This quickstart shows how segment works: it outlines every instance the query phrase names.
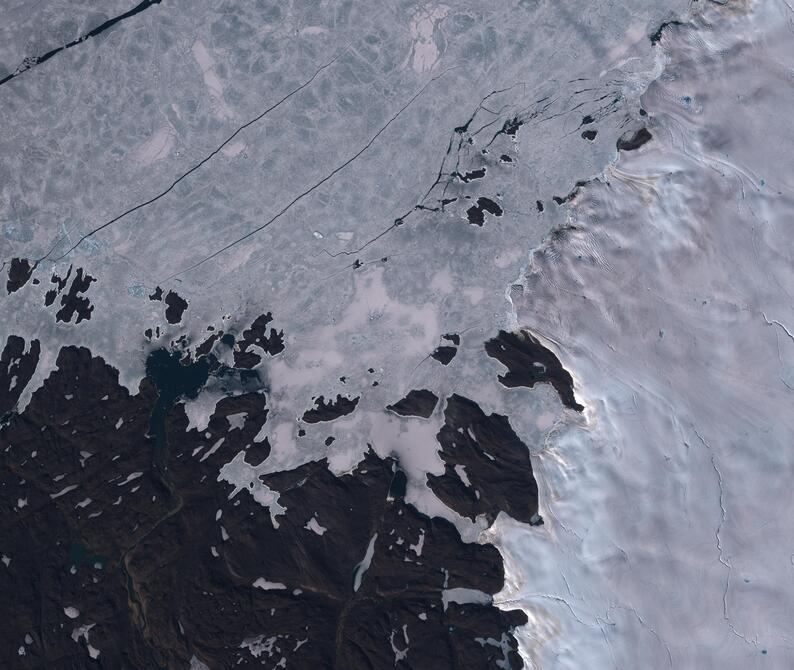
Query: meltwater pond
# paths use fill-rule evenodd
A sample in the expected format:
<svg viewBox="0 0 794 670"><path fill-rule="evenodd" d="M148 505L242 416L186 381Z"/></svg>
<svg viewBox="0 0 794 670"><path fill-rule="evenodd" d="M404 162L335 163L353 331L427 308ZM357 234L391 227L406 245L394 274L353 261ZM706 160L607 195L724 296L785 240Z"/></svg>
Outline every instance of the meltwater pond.
<svg viewBox="0 0 794 670"><path fill-rule="evenodd" d="M165 423L166 415L178 398L192 399L196 397L207 381L214 358L205 356L193 361L182 363L183 355L177 351L170 351L162 348L151 352L147 358L146 365L147 376L152 380L158 392L157 400L152 410L149 425L149 435L155 437L155 451L153 461L158 468L165 469L167 460L167 443Z"/></svg>

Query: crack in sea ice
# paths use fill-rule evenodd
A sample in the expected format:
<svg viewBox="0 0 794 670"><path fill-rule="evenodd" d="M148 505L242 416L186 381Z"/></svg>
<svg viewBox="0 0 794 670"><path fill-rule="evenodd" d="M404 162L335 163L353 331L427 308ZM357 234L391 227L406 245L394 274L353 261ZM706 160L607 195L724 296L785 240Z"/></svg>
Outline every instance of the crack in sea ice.
<svg viewBox="0 0 794 670"><path fill-rule="evenodd" d="M715 538L719 561L727 570L725 585L722 598L723 608L723 617L733 634L750 645L757 647L757 638L750 639L736 629L730 617L728 610L728 595L730 588L733 566L725 557L721 534L726 518L726 510L724 500L725 492L723 475L717 463L716 457L711 446L693 425L693 430L698 439L709 453L710 461L717 478L717 482L719 490L720 519L715 532Z"/></svg>
<svg viewBox="0 0 794 670"><path fill-rule="evenodd" d="M258 115L238 128L214 150L187 171L178 177L164 190L147 200L132 207L101 225L84 234L64 253L53 260L57 262L67 256L85 241L104 229L109 227L128 215L145 207L157 201L169 193L182 181L205 164L222 150L240 133L249 127L255 124L312 83L318 75L333 64L337 59L336 57L315 70L311 77L292 90L275 103L267 108ZM62 236L46 255L36 260L35 265L50 257L55 250L68 236Z"/></svg>
<svg viewBox="0 0 794 670"><path fill-rule="evenodd" d="M263 224L215 251L201 260L165 278L161 282L166 282L197 268L240 243L250 238L269 226L282 216L297 203L330 180L337 174L346 168L367 151L388 128L395 121L436 81L448 73L453 68L448 68L431 79L398 110L366 143L362 148L308 188L296 196Z"/></svg>
<svg viewBox="0 0 794 670"><path fill-rule="evenodd" d="M121 15L109 19L87 33L64 45L55 48L40 56L27 56L14 71L0 80L0 85L5 84L31 69L46 62L59 53L80 44L85 41L104 32L118 23L145 10L154 5L160 4L161 0L142 0L139 4Z"/></svg>

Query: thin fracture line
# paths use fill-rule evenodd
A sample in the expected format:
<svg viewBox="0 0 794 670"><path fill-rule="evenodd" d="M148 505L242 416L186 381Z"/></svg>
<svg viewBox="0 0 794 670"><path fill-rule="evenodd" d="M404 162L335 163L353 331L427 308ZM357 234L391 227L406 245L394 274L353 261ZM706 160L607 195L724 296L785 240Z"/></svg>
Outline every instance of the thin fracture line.
<svg viewBox="0 0 794 670"><path fill-rule="evenodd" d="M64 45L55 48L42 55L26 59L23 62L17 69L0 80L0 86L8 82L39 65L43 64L59 53L80 44L85 41L100 34L120 22L145 10L154 5L160 4L161 0L142 0L139 4L126 12L113 18L109 19L87 33Z"/></svg>
<svg viewBox="0 0 794 670"><path fill-rule="evenodd" d="M768 326L769 325L776 325L780 327L784 331L788 337L794 341L794 335L784 324L777 320L773 319L771 320L767 318L766 314L762 311L762 315Z"/></svg>
<svg viewBox="0 0 794 670"><path fill-rule="evenodd" d="M311 84L320 73L334 63L338 58L338 56L327 63L318 68L310 78L257 116L240 127L214 150L198 163L171 183L166 189L148 200L135 206L85 234L63 254L54 260L57 262L62 259L77 248L83 242L92 236L122 219L128 215L153 203L171 192L179 183L206 163L216 155L240 133L260 120L269 113L273 111L293 96ZM36 260L37 264L51 255L64 238L62 236L45 256Z"/></svg>
<svg viewBox="0 0 794 670"><path fill-rule="evenodd" d="M166 282L195 269L240 243L262 231L277 220L298 202L335 176L353 162L375 143L378 138L418 97L422 95L430 85L449 71L448 69L430 80L395 113L359 151L339 165L309 188L299 194L268 220L261 225L219 249L203 259L163 279L161 283Z"/></svg>

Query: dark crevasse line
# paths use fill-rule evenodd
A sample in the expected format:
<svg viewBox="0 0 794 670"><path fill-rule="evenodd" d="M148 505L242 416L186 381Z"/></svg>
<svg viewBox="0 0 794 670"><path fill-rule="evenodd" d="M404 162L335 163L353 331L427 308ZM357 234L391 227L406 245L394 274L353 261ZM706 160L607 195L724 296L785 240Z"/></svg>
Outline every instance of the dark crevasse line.
<svg viewBox="0 0 794 670"><path fill-rule="evenodd" d="M168 194L182 181L209 161L216 155L240 133L259 121L293 96L311 84L318 75L336 61L337 56L316 69L312 76L271 105L255 117L238 128L209 154L184 173L172 181L169 186L149 199L130 208L115 217L84 234L64 253L55 258L56 262L66 257L86 240L102 230L114 224L126 216L155 202ZM50 257L66 236L61 236L46 255L36 260L36 264Z"/></svg>
<svg viewBox="0 0 794 670"><path fill-rule="evenodd" d="M370 148L387 129L436 81L445 76L453 68L448 68L431 79L423 86L392 116L385 123L356 153L349 157L316 182L297 195L264 223L206 256L199 261L167 277L162 281L169 281L199 267L237 245L252 237L271 225L293 207L298 202L311 194L355 161ZM399 218L388 228L391 229L403 223Z"/></svg>
<svg viewBox="0 0 794 670"><path fill-rule="evenodd" d="M61 52L78 45L87 40L97 36L124 20L138 14L154 5L160 4L161 0L143 0L138 4L126 12L116 17L109 19L89 32L66 44L51 50L41 56L27 57L23 60L22 64L12 73L0 80L0 85L7 83L27 71L46 62Z"/></svg>

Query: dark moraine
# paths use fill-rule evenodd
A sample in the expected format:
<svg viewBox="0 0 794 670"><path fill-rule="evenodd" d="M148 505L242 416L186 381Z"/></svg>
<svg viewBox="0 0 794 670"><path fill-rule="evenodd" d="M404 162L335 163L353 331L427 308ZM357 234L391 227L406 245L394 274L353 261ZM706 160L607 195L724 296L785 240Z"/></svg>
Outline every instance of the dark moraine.
<svg viewBox="0 0 794 670"><path fill-rule="evenodd" d="M181 322L184 313L188 306L188 302L174 291L169 291L165 298L166 309L165 314L166 319L169 324L177 324Z"/></svg>
<svg viewBox="0 0 794 670"><path fill-rule="evenodd" d="M223 337L223 331L219 331L212 334L196 347L196 356L204 356L210 353L216 343Z"/></svg>
<svg viewBox="0 0 794 670"><path fill-rule="evenodd" d="M486 167L481 168L466 172L463 174L455 172L454 174L457 178L464 183L484 178L486 174Z"/></svg>
<svg viewBox="0 0 794 670"><path fill-rule="evenodd" d="M656 31L649 36L650 41L652 45L656 45L660 42L665 28L672 26L680 26L684 24L678 20L667 20L669 21L662 22Z"/></svg>
<svg viewBox="0 0 794 670"><path fill-rule="evenodd" d="M360 397L348 398L337 393L336 400L330 399L327 402L322 395L315 399L315 407L305 411L302 417L303 421L310 424L331 421L350 414L354 411L359 401Z"/></svg>
<svg viewBox="0 0 794 670"><path fill-rule="evenodd" d="M76 316L75 324L85 320L89 320L94 308L88 297L84 295L88 290L90 285L97 280L79 267L72 279L73 266L70 265L65 275L62 277L54 272L50 280L54 287L46 292L44 303L46 307L51 306L59 295L61 296L60 307L56 314L56 321L68 323ZM72 281L68 291L64 294L63 292L71 277Z"/></svg>
<svg viewBox="0 0 794 670"><path fill-rule="evenodd" d="M393 404L386 407L386 409L401 416L411 416L425 418L429 418L435 409L438 401L438 396L426 389L410 390L404 398Z"/></svg>
<svg viewBox="0 0 794 670"><path fill-rule="evenodd" d="M161 335L161 330L159 326L156 326L154 329L148 328L144 330L144 335L149 342L153 339L159 339Z"/></svg>
<svg viewBox="0 0 794 670"><path fill-rule="evenodd" d="M445 464L444 475L428 475L428 484L435 494L448 506L460 514L473 520L483 513L490 524L502 510L515 519L527 523L534 519L538 509L538 489L534 478L528 449L511 428L507 417L497 414L486 415L474 401L456 394L448 398L444 412L445 423L436 437L441 446L440 455Z"/></svg>
<svg viewBox="0 0 794 670"><path fill-rule="evenodd" d="M565 196L553 196L553 201L558 205L562 205L573 200L577 196L581 189L588 184L588 180L581 180L576 182L574 188Z"/></svg>
<svg viewBox="0 0 794 670"><path fill-rule="evenodd" d="M504 122L503 127L497 133L497 135L502 134L507 135L511 137L515 137L518 131L524 122L517 117L515 117Z"/></svg>
<svg viewBox="0 0 794 670"><path fill-rule="evenodd" d="M489 198L485 197L478 197L475 205L473 205L466 211L468 222L473 225L482 226L484 222L486 212L500 218L503 213L502 208L495 202Z"/></svg>
<svg viewBox="0 0 794 670"><path fill-rule="evenodd" d="M457 352L457 347L448 345L441 345L434 350L430 355L431 357L444 365L448 365L454 358Z"/></svg>
<svg viewBox="0 0 794 670"><path fill-rule="evenodd" d="M550 383L558 393L563 405L580 412L584 410L583 406L576 401L573 389L573 379L569 372L565 370L556 355L545 347L527 330L508 332L500 330L498 336L485 342L485 349L488 355L496 359L508 368L508 373L498 376L499 381L508 388L523 387L533 388L537 383Z"/></svg>
<svg viewBox="0 0 794 670"><path fill-rule="evenodd" d="M84 273L83 268L78 268L71 285L67 293L61 297L61 307L56 314L56 321L70 323L73 317L76 316L75 323L79 323L84 320L89 320L94 308L87 296L81 295L87 292L90 286L96 279L87 273Z"/></svg>
<svg viewBox="0 0 794 670"><path fill-rule="evenodd" d="M48 290L45 295L45 306L49 307L53 304L57 296L64 288L68 282L72 272L73 266L70 265L65 276L63 277L54 272L51 277L50 282L55 285L55 288Z"/></svg>
<svg viewBox="0 0 794 670"><path fill-rule="evenodd" d="M273 356L284 350L284 335L283 330L278 331L271 327L268 332L267 326L273 321L272 313L268 312L256 318L250 327L242 333L242 338L238 340L234 355L235 366L249 369L254 367L260 363L262 359L260 355L250 349L256 346L269 355Z"/></svg>
<svg viewBox="0 0 794 670"><path fill-rule="evenodd" d="M256 392L225 398L217 406L205 430L190 429L183 405L173 399L200 386L205 371L193 367L184 372L169 351L155 355L136 395L119 385L117 371L85 348L63 347L52 372L20 415L12 415L0 428L0 482L3 534L0 598L4 611L15 612L0 630L0 667L27 670L42 668L149 668L186 670L194 659L212 668L249 669L282 665L300 670L335 668L350 670L430 668L441 670L522 667L512 630L528 620L521 611L503 611L490 604L443 604L443 588L469 588L495 595L505 582L501 558L495 546L464 543L450 522L423 515L404 501L405 479L394 460L378 458L371 450L352 472L336 477L322 460L261 476L286 510L274 525L267 511L245 489L230 499L233 488L218 479L219 468L243 450L248 463L256 464L269 455L267 441L256 442L266 417L264 393ZM147 429L155 406L172 399L164 417L168 486L152 463L153 438ZM285 585L271 590L253 586L259 579ZM76 608L75 619L65 615L64 607ZM88 642L100 655L90 660ZM81 626L91 626L86 637L79 635ZM396 658L395 650L408 650L405 658Z"/></svg>
<svg viewBox="0 0 794 670"><path fill-rule="evenodd" d="M31 276L35 266L30 264L28 260L23 258L12 258L10 264L6 286L8 294L14 293L25 285Z"/></svg>
<svg viewBox="0 0 794 670"><path fill-rule="evenodd" d="M617 150L630 151L635 150L647 143L652 139L652 134L644 127L634 132L629 131L617 140Z"/></svg>
<svg viewBox="0 0 794 670"><path fill-rule="evenodd" d="M457 347L460 343L460 338L459 334L453 333L449 333L442 335L442 339L450 342Z"/></svg>
<svg viewBox="0 0 794 670"><path fill-rule="evenodd" d="M451 343L452 344L443 344L436 348L430 355L431 357L444 365L448 365L454 358L457 353L457 348L460 343L460 335L453 333L443 334L441 339Z"/></svg>

